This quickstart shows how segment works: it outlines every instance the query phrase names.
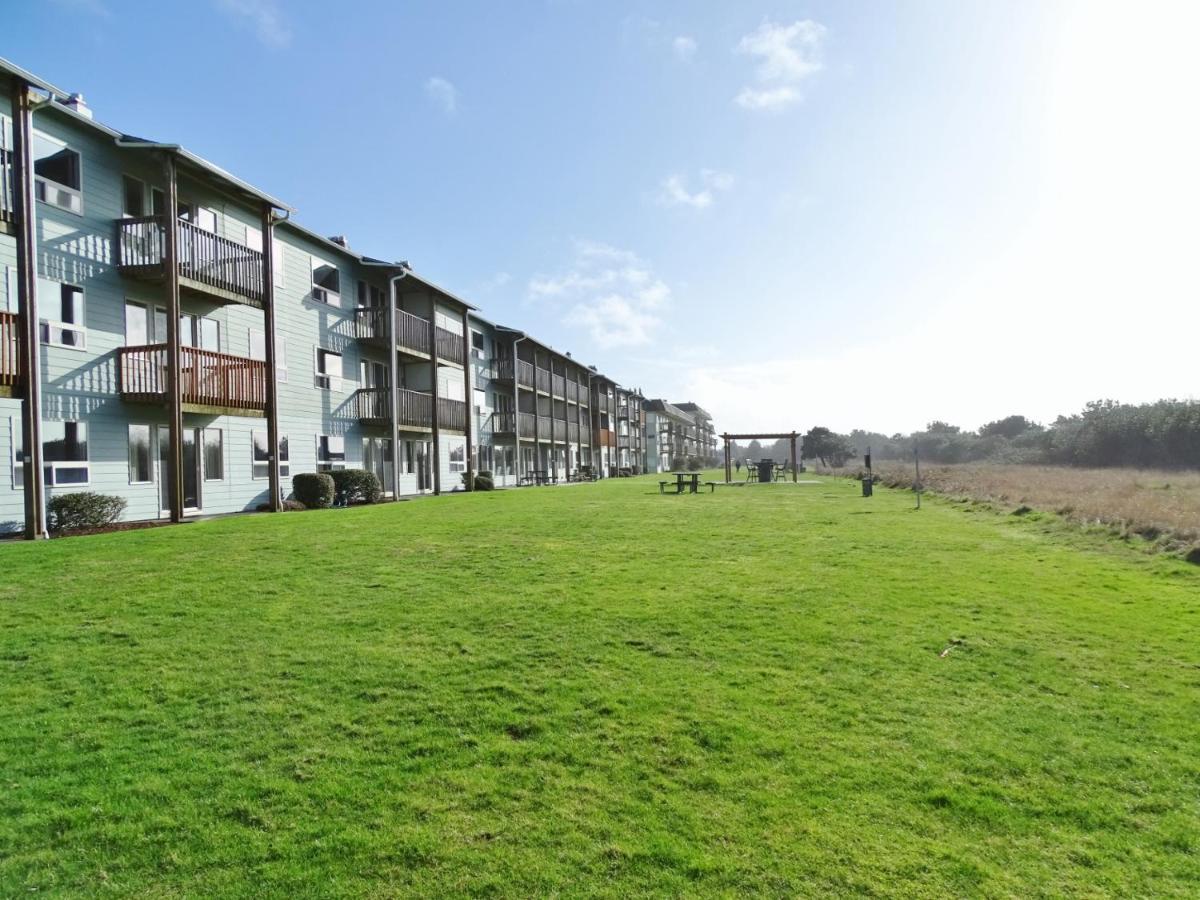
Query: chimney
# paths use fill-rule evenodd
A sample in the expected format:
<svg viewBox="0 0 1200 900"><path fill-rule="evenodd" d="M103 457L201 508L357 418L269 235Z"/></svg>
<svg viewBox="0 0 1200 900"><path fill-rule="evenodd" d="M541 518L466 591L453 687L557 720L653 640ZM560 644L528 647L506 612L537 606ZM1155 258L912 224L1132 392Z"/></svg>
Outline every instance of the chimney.
<svg viewBox="0 0 1200 900"><path fill-rule="evenodd" d="M92 112L85 102L82 94L78 93L72 93L63 103L68 108L80 115L88 119L94 118Z"/></svg>
<svg viewBox="0 0 1200 900"><path fill-rule="evenodd" d="M349 245L347 237L343 235L330 236L329 240L349 250Z"/></svg>

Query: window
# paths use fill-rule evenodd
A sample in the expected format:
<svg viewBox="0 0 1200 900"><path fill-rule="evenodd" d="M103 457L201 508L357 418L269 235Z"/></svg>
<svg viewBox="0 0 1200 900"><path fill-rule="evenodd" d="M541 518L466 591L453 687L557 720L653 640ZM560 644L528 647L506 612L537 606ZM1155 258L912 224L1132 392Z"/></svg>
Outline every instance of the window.
<svg viewBox="0 0 1200 900"><path fill-rule="evenodd" d="M484 412L487 408L487 398L486 391L477 388L473 390L474 402L475 408L477 412Z"/></svg>
<svg viewBox="0 0 1200 900"><path fill-rule="evenodd" d="M140 180L126 175L122 178L123 188L123 204L122 213L124 217L138 218L146 215L146 184Z"/></svg>
<svg viewBox="0 0 1200 900"><path fill-rule="evenodd" d="M76 214L82 214L81 177L81 158L78 152L69 148L66 144L34 130L32 144L35 180L35 196L39 200Z"/></svg>
<svg viewBox="0 0 1200 900"><path fill-rule="evenodd" d="M273 282L275 287L282 287L284 283L283 278L284 269L283 258L283 246L278 240L273 238L272 242ZM245 246L262 254L263 251L262 232L260 227L247 225L245 229Z"/></svg>
<svg viewBox="0 0 1200 900"><path fill-rule="evenodd" d="M4 274L3 294L2 298L3 302L0 307L7 311L16 313L18 311L17 294L18 289L17 278L17 269L10 267L5 267Z"/></svg>
<svg viewBox="0 0 1200 900"><path fill-rule="evenodd" d="M203 432L203 465L204 477L206 481L217 481L224 479L223 431L218 428L205 428Z"/></svg>
<svg viewBox="0 0 1200 900"><path fill-rule="evenodd" d="M482 445L479 450L479 465L481 471L494 471L493 464L493 447L490 445Z"/></svg>
<svg viewBox="0 0 1200 900"><path fill-rule="evenodd" d="M185 313L180 316L179 328L181 345L187 347L195 347L216 352L220 352L220 326L217 320Z"/></svg>
<svg viewBox="0 0 1200 900"><path fill-rule="evenodd" d="M125 346L137 346L146 345L152 343L150 313L146 305L126 300L125 309Z"/></svg>
<svg viewBox="0 0 1200 900"><path fill-rule="evenodd" d="M85 338L83 292L80 287L38 278L38 304L46 315L40 319L41 341L46 344L84 350Z"/></svg>
<svg viewBox="0 0 1200 900"><path fill-rule="evenodd" d="M471 338L471 356L481 360L485 358L485 352L484 335L480 332L472 329L470 334Z"/></svg>
<svg viewBox="0 0 1200 900"><path fill-rule="evenodd" d="M384 290L361 280L357 282L357 305L361 308L376 308L384 306Z"/></svg>
<svg viewBox="0 0 1200 900"><path fill-rule="evenodd" d="M217 229L217 216L214 210L185 202L178 202L178 218L182 221L189 222L206 231L216 233Z"/></svg>
<svg viewBox="0 0 1200 900"><path fill-rule="evenodd" d="M88 461L87 432L86 424L81 422L44 420L42 424L44 475L46 485L88 485L90 475ZM19 426L13 428L13 487L18 488L23 487L23 436Z"/></svg>
<svg viewBox="0 0 1200 900"><path fill-rule="evenodd" d="M459 335L463 335L463 323L460 317L449 315L439 310L435 311L435 322L436 326L444 329L454 334Z"/></svg>
<svg viewBox="0 0 1200 900"><path fill-rule="evenodd" d="M340 273L337 267L316 257L311 257L312 275L312 299L333 306L341 306L340 285Z"/></svg>
<svg viewBox="0 0 1200 900"><path fill-rule="evenodd" d="M263 479L269 477L269 471L268 436L266 430L254 430L252 434L252 477L256 479ZM288 445L288 439L286 435L281 435L279 439L279 463L280 477L287 477L290 473Z"/></svg>
<svg viewBox="0 0 1200 900"><path fill-rule="evenodd" d="M317 441L317 472L326 472L345 468L345 441L343 436L319 435Z"/></svg>
<svg viewBox="0 0 1200 900"><path fill-rule="evenodd" d="M389 373L386 363L368 360L360 360L360 384L362 388L372 389L377 388L382 389L389 387Z"/></svg>
<svg viewBox="0 0 1200 900"><path fill-rule="evenodd" d="M449 452L449 473L461 473L466 471L466 458L465 441L461 439L453 439L448 442Z"/></svg>
<svg viewBox="0 0 1200 900"><path fill-rule="evenodd" d="M266 361L265 333L261 330L255 329L249 329L249 355L252 359ZM288 383L288 371L286 363L285 340L282 336L276 335L275 349L277 372L276 378L279 383Z"/></svg>
<svg viewBox="0 0 1200 900"><path fill-rule="evenodd" d="M341 390L342 358L340 354L318 347L316 351L315 376L316 387L332 390Z"/></svg>
<svg viewBox="0 0 1200 900"><path fill-rule="evenodd" d="M200 319L200 346L204 349L220 352L220 327L217 321L208 317Z"/></svg>
<svg viewBox="0 0 1200 900"><path fill-rule="evenodd" d="M151 449L151 425L131 424L128 427L129 478L130 484L138 484L149 483L153 481L153 473Z"/></svg>

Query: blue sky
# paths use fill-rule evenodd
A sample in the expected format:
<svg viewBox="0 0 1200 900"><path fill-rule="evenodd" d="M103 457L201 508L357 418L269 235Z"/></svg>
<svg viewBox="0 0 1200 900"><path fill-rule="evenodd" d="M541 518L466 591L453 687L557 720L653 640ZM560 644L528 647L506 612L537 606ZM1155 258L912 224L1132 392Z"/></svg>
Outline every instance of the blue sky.
<svg viewBox="0 0 1200 900"><path fill-rule="evenodd" d="M1139 4L1136 20L1125 6L1100 2L650 3L556 0L537 2L285 2L281 0L196 0L186 3L49 0L8 8L0 54L87 99L98 118L122 130L185 145L297 207L302 223L376 256L410 260L418 271L473 301L492 319L520 326L650 395L700 402L730 431L862 427L908 431L936 417L970 426L1017 411L1044 420L1101 396L1134 401L1197 394L1195 338L1200 322L1198 139L1193 94L1200 66L1187 41L1200 22L1192 4Z"/></svg>

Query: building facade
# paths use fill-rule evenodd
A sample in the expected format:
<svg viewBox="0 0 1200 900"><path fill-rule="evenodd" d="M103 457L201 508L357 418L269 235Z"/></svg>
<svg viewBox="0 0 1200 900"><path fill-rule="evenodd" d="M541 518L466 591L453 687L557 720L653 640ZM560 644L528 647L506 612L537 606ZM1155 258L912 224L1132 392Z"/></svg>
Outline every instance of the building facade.
<svg viewBox="0 0 1200 900"><path fill-rule="evenodd" d="M123 496L129 521L282 507L293 473L353 468L370 469L390 496L464 490L468 471L490 470L501 486L640 473L645 468L647 428L642 396L521 331L484 320L470 304L399 263L355 253L344 238L325 238L298 225L289 206L176 145L141 140L97 122L81 100L0 59L0 459L8 461L9 478L0 477L0 531L24 530L31 537L45 532L45 500L58 494L84 490Z"/></svg>

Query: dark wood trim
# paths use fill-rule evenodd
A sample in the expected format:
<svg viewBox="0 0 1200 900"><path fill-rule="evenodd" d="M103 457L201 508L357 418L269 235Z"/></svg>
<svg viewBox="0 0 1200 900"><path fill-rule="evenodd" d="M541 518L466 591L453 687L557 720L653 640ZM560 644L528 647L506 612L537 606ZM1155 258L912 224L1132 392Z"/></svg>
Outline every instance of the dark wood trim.
<svg viewBox="0 0 1200 900"><path fill-rule="evenodd" d="M168 461L170 470L168 489L171 522L181 522L184 517L184 483L182 465L182 427L181 346L179 324L181 310L177 236L178 230L167 226L164 230L164 262L167 293L167 397L169 441ZM166 222L174 224L178 218L178 188L177 171L174 157L169 151L163 155L164 174L166 181Z"/></svg>
<svg viewBox="0 0 1200 900"><path fill-rule="evenodd" d="M19 356L22 433L24 456L23 478L25 538L35 540L46 536L44 474L41 423L40 346L37 303L37 255L33 159L32 154L32 121L34 100L26 83L14 77L11 84L13 146L12 163L13 196L17 226L17 272L18 276Z"/></svg>
<svg viewBox="0 0 1200 900"><path fill-rule="evenodd" d="M265 374L267 427L268 439L269 505L271 511L278 512L283 510L280 466L278 456L279 430L278 386L276 332L276 315L274 291L274 268L275 264L273 243L274 209L270 204L264 204L261 217L262 251L262 296L264 313Z"/></svg>
<svg viewBox="0 0 1200 900"><path fill-rule="evenodd" d="M472 432L476 414L473 406L472 387L472 371L473 367L470 344L470 330L468 313L465 307L462 313L462 344L464 379L464 402L466 415L465 428L465 452L466 480L465 489L469 492L474 491L474 475L475 471L474 444Z"/></svg>
<svg viewBox="0 0 1200 900"><path fill-rule="evenodd" d="M432 408L431 413L433 467L433 495L440 495L442 489L440 467L440 434L438 360L438 350L436 336L436 298L429 294L430 310L430 319L428 323L430 358Z"/></svg>

